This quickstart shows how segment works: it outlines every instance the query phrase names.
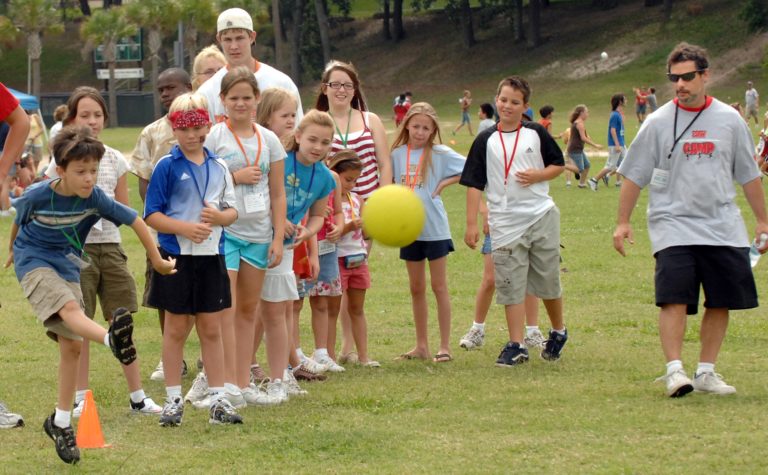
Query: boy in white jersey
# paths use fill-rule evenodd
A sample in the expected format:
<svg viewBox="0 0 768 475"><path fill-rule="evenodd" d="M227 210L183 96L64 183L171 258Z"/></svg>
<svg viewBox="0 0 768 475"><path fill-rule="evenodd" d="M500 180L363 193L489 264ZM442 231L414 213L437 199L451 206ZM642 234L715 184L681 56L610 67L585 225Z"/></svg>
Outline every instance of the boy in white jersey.
<svg viewBox="0 0 768 475"><path fill-rule="evenodd" d="M523 114L528 107L530 88L526 80L516 75L501 80L497 90L496 104L500 119L497 127L480 132L472 144L460 181L467 188L467 226L464 239L466 244L474 250L479 238L477 219L480 199L484 189L487 197L498 303L504 305L508 326L509 340L496 361L496 366L509 367L526 362L530 356L524 342L525 308L524 301L527 293L540 297L544 302L552 327L540 356L548 361L558 360L568 337L563 318L559 263L559 212L548 192L548 181L558 176L564 169L563 153L544 127L537 123L523 121Z"/></svg>
<svg viewBox="0 0 768 475"><path fill-rule="evenodd" d="M759 171L752 157L754 151L749 129L735 109L705 94L705 87L709 78L707 53L703 48L683 42L674 47L667 60L668 78L675 84L676 98L660 108L644 122L618 172L626 178L621 188L617 224L613 237L616 250L624 256L624 240L634 243L630 217L642 188L649 185L648 229L656 264L655 278L656 304L660 308L659 329L663 351L667 362L667 373L658 380L665 380L668 397L680 397L694 390L722 395L735 393L735 388L725 383L713 368L727 329L729 310L757 307L757 295L748 255L749 241L739 208L734 201L736 195L733 182L740 183L757 222L754 236L768 235L768 223ZM705 298L700 337L701 343L700 361L693 382L685 373L680 359L688 314L696 314L700 287L703 287ZM762 243L760 251L765 252L766 244Z"/></svg>
<svg viewBox="0 0 768 475"><path fill-rule="evenodd" d="M228 70L240 66L245 66L252 70L261 91L275 87L279 87L289 90L295 96L298 106L296 117L297 125L303 116L303 110L301 104L301 99L298 89L289 76L273 67L261 62L251 56L251 46L255 43L256 37L251 16L245 10L238 8L230 8L220 14L217 20L217 33L216 38L222 48L227 61L227 66L221 69L207 81L201 85L197 92L206 98L211 121L215 123L222 122L226 117L226 112L220 97L221 81Z"/></svg>

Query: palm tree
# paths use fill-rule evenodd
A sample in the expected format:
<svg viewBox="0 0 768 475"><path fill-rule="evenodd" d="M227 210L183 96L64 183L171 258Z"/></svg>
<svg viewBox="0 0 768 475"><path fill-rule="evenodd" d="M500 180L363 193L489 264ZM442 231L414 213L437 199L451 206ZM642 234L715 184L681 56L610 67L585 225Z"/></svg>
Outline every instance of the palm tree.
<svg viewBox="0 0 768 475"><path fill-rule="evenodd" d="M129 4L126 8L126 14L128 19L135 24L140 25L148 31L148 44L151 68L150 79L152 89L154 93L154 117L160 117L162 113L157 88L157 80L159 73L159 54L164 37L176 30L179 14L179 7L176 1L170 0L144 0Z"/></svg>
<svg viewBox="0 0 768 475"><path fill-rule="evenodd" d="M190 71L192 68L192 64L199 48L198 41L198 35L200 31L211 32L216 30L216 21L218 14L213 3L209 0L179 0L180 12L180 19L183 23L184 27L184 32L183 37L185 53L189 57Z"/></svg>
<svg viewBox="0 0 768 475"><path fill-rule="evenodd" d="M18 30L13 24L11 20L5 16L0 15L0 54L1 56L4 49L5 49L17 39L18 34Z"/></svg>
<svg viewBox="0 0 768 475"><path fill-rule="evenodd" d="M92 15L81 27L81 37L87 42L83 53L88 53L97 45L104 45L103 56L109 68L109 78L108 82L109 92L109 124L112 128L117 126L117 105L116 88L114 75L116 60L116 44L120 38L135 35L139 28L129 21L122 7L113 7L107 10L96 10Z"/></svg>
<svg viewBox="0 0 768 475"><path fill-rule="evenodd" d="M9 5L9 16L13 22L26 37L27 43L27 54L31 64L31 93L39 98L40 92L40 59L43 47L42 36L43 32L58 33L63 32L63 26L60 21L54 0L12 0Z"/></svg>

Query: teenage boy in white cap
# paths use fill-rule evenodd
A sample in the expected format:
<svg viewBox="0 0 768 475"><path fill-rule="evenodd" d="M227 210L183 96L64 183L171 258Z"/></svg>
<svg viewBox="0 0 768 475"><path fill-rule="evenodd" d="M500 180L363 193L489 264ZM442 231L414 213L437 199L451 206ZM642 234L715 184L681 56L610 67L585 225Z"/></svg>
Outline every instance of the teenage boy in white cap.
<svg viewBox="0 0 768 475"><path fill-rule="evenodd" d="M232 8L226 10L219 15L217 22L217 33L216 38L228 63L226 67L221 69L196 91L207 99L209 113L214 123L223 121L226 117L226 112L220 97L221 80L230 68L241 66L249 67L253 72L261 91L271 88L280 87L292 92L295 96L298 105L296 123L298 124L303 116L301 101L298 89L289 76L273 67L259 61L252 56L251 47L254 43L257 35L253 28L253 22L249 13L240 8Z"/></svg>

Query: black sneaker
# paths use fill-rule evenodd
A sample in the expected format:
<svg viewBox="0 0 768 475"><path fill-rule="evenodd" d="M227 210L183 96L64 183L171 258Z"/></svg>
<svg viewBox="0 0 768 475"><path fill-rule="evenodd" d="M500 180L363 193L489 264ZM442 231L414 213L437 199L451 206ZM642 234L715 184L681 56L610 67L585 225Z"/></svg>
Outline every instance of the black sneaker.
<svg viewBox="0 0 768 475"><path fill-rule="evenodd" d="M209 424L242 424L243 422L242 418L236 411L236 410L228 400L224 398L221 398L211 404L210 411L210 415Z"/></svg>
<svg viewBox="0 0 768 475"><path fill-rule="evenodd" d="M133 325L133 320L131 314L127 309L120 307L113 312L112 322L108 330L110 347L116 358L124 365L128 365L136 360L136 349L132 341Z"/></svg>
<svg viewBox="0 0 768 475"><path fill-rule="evenodd" d="M179 396L174 398L167 398L159 419L159 425L165 427L172 427L181 425L182 422L184 402Z"/></svg>
<svg viewBox="0 0 768 475"><path fill-rule="evenodd" d="M65 463L72 464L76 464L80 459L80 453L76 443L75 434L71 426L64 428L60 428L54 424L55 412L44 421L43 427L47 435L54 441L57 454Z"/></svg>
<svg viewBox="0 0 768 475"><path fill-rule="evenodd" d="M546 340L544 348L541 353L542 358L549 361L554 361L560 358L562 350L568 338L567 328L562 335L552 330L549 331L549 338Z"/></svg>
<svg viewBox="0 0 768 475"><path fill-rule="evenodd" d="M496 366L501 367L512 367L527 362L529 358L528 349L518 343L509 342L505 345L496 361Z"/></svg>

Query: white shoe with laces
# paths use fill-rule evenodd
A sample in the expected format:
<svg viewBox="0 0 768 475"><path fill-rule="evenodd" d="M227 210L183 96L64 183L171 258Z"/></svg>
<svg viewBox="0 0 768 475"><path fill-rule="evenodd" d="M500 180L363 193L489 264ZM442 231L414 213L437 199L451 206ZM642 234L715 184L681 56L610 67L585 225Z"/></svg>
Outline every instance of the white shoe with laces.
<svg viewBox="0 0 768 475"><path fill-rule="evenodd" d="M133 414L150 415L157 415L162 413L163 408L157 404L149 397L145 397L140 403L134 403L131 399L130 404L131 409Z"/></svg>
<svg viewBox="0 0 768 475"><path fill-rule="evenodd" d="M19 427L24 427L24 422L22 416L11 412L8 409L1 401L0 403L0 429L7 429Z"/></svg>
<svg viewBox="0 0 768 475"><path fill-rule="evenodd" d="M75 401L75 404L72 413L72 418L76 418L74 419L80 418L84 409L85 400L84 399L76 403Z"/></svg>
<svg viewBox="0 0 768 475"><path fill-rule="evenodd" d="M709 371L696 374L693 383L693 389L697 392L702 392L720 395L728 395L737 393L735 387L729 385L724 382L721 375L716 373Z"/></svg>
<svg viewBox="0 0 768 475"><path fill-rule="evenodd" d="M524 337L524 342L527 348L545 348L546 339L540 330L533 330L530 334Z"/></svg>
<svg viewBox="0 0 768 475"><path fill-rule="evenodd" d="M313 359L318 363L323 365L327 367L327 371L335 373L340 373L345 371L345 368L336 363L329 355L316 356L313 355Z"/></svg>
<svg viewBox="0 0 768 475"><path fill-rule="evenodd" d="M153 381L164 381L164 374L163 363L161 360L151 374L150 379Z"/></svg>
<svg viewBox="0 0 768 475"><path fill-rule="evenodd" d="M193 403L205 399L208 395L208 382L205 373L201 372L198 374L193 382L192 386L185 396L184 401L188 403Z"/></svg>
<svg viewBox="0 0 768 475"><path fill-rule="evenodd" d="M297 396L303 396L308 394L308 392L300 387L297 381L292 372L286 369L283 376L283 383L285 387L287 395L290 397Z"/></svg>
<svg viewBox="0 0 768 475"><path fill-rule="evenodd" d="M267 383L267 392L268 396L278 404L280 403L287 402L289 399L285 385L282 380L276 379L277 380Z"/></svg>
<svg viewBox="0 0 768 475"><path fill-rule="evenodd" d="M484 331L477 328L473 327L460 339L459 346L467 350L470 350L482 347L484 343Z"/></svg>
<svg viewBox="0 0 768 475"><path fill-rule="evenodd" d="M666 392L667 396L675 398L684 396L694 390L693 384L686 374L684 370L680 369L673 372L657 378L656 381L665 381L666 385Z"/></svg>
<svg viewBox="0 0 768 475"><path fill-rule="evenodd" d="M301 359L301 365L308 371L314 374L322 374L328 371L328 366L321 364L314 359L309 357L305 357Z"/></svg>

